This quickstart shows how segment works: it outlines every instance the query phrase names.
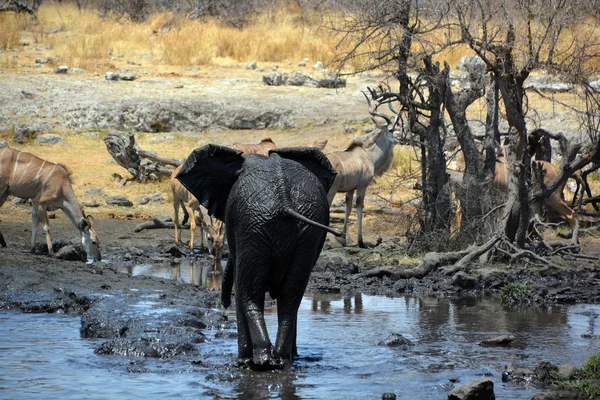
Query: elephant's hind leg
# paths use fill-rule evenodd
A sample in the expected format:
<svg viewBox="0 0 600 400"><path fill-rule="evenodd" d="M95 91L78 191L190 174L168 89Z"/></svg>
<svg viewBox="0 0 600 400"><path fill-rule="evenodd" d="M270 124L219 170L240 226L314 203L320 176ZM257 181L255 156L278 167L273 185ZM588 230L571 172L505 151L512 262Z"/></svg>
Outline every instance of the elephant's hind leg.
<svg viewBox="0 0 600 400"><path fill-rule="evenodd" d="M267 256L253 249L242 254L236 253L236 260L244 260L243 263L238 262L236 266L235 292L236 308L238 319L238 341L240 358L245 358L250 352L252 359L251 367L254 369L267 370L281 368L281 364L275 361L273 357L272 346L264 319L264 307L265 293L269 283L270 264Z"/></svg>

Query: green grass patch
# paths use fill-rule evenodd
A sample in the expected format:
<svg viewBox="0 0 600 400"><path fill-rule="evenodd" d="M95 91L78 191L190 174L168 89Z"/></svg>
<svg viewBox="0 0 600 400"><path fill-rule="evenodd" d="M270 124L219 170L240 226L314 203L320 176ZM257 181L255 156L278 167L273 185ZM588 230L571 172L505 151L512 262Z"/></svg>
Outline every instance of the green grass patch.
<svg viewBox="0 0 600 400"><path fill-rule="evenodd" d="M532 299L532 281L519 281L515 282L509 283L503 286L500 292L500 299L502 304L510 306L517 305L523 305L530 304Z"/></svg>

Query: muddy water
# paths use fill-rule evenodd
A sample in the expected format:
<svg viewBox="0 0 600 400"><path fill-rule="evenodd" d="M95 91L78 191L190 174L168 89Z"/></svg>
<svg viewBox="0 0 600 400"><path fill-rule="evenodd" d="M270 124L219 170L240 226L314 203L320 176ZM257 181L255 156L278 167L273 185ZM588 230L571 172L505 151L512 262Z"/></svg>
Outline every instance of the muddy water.
<svg viewBox="0 0 600 400"><path fill-rule="evenodd" d="M589 355L600 350L600 341L580 338L582 333L599 333L600 324L594 316L600 314L600 305L559 306L509 312L490 299L462 300L405 297L391 298L374 296L306 295L299 311L298 343L301 357L290 370L283 372L259 373L232 367L237 349L236 339L207 334L211 341L200 345L200 355L161 360L95 355L94 350L101 342L79 338L80 319L72 316L40 314L22 314L10 311L0 311L0 398L205 398L366 399L380 398L383 392L394 392L399 399L445 399L453 381L464 383L477 377L491 376L495 383L496 397L503 399L527 399L538 389L526 386L502 383L500 377L505 365L511 362L533 368L541 361L580 364ZM155 267L147 265L134 267L131 273L143 273L184 280L207 286L218 284L218 278L203 270L203 266ZM481 347L476 344L485 338L504 333L518 336L513 346L506 348ZM377 344L392 333L399 333L413 342L412 346L389 348ZM276 311L270 308L267 312L267 323L272 336L276 329Z"/></svg>

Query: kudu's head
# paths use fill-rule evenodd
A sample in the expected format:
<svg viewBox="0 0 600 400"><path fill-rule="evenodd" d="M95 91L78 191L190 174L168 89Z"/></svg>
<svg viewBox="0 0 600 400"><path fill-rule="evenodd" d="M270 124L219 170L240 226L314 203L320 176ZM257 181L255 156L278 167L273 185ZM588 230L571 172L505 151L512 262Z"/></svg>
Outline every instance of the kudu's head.
<svg viewBox="0 0 600 400"><path fill-rule="evenodd" d="M78 228L81 233L82 237L82 244L87 254L88 258L93 260L91 261L101 261L100 242L97 234L94 228L95 224L95 219L90 215L85 216L87 217L82 217L79 222Z"/></svg>
<svg viewBox="0 0 600 400"><path fill-rule="evenodd" d="M207 241L209 252L214 258L214 262L213 266L215 270L216 270L220 263L222 256L224 244L224 223L217 219L211 217L210 224L205 225L204 227L206 231Z"/></svg>
<svg viewBox="0 0 600 400"><path fill-rule="evenodd" d="M401 113L393 108L393 102L398 100L393 97L386 96L386 93L378 94L376 90L369 87L370 97L363 92L368 104L369 113L373 122L380 130L372 137L373 142L375 142L381 137L382 137L393 146L402 142L402 138L400 138L397 129L398 126L401 121ZM394 115L394 120L392 121L389 116L378 111L378 107L383 104L387 104L390 110ZM371 99L371 98L377 102L374 108ZM378 118L384 121L383 123L378 122L376 118Z"/></svg>

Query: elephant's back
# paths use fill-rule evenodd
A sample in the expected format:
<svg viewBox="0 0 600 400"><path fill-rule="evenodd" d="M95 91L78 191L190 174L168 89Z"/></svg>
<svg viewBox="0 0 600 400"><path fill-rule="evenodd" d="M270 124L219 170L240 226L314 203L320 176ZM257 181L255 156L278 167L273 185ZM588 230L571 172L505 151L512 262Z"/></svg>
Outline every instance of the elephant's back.
<svg viewBox="0 0 600 400"><path fill-rule="evenodd" d="M306 168L297 162L280 157L275 154L267 158L257 158L246 164L244 170L232 190L236 196L230 196L227 208L231 209L230 213L235 214L242 210L247 215L245 219L250 220L254 223L266 222L283 215L283 207L287 206L318 222L326 223L324 219L328 214L328 205L325 191L317 177Z"/></svg>

